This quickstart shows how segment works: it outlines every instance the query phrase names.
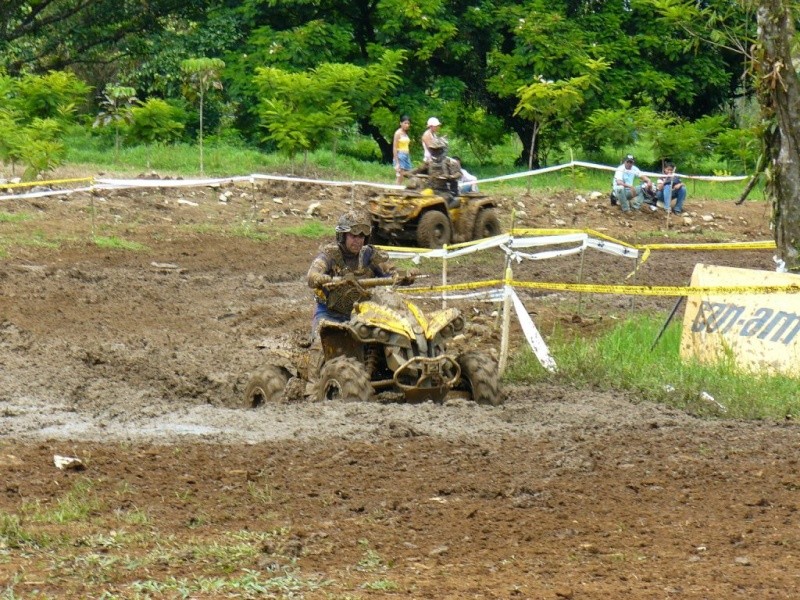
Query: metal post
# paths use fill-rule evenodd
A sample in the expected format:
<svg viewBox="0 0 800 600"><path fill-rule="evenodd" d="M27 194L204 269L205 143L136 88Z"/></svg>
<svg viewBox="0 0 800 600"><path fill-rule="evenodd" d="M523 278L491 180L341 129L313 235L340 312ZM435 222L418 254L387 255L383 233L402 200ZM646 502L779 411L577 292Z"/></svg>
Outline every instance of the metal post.
<svg viewBox="0 0 800 600"><path fill-rule="evenodd" d="M650 348L651 353L660 339L679 308L684 299L684 296L680 296L666 320L662 326L656 338Z"/></svg>

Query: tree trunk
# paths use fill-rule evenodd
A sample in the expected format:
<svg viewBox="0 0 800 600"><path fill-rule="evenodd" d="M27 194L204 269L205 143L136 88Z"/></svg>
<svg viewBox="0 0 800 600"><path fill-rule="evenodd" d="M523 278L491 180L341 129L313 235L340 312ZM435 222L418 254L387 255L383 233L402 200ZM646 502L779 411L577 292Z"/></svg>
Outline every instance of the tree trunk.
<svg viewBox="0 0 800 600"><path fill-rule="evenodd" d="M514 128L522 145L521 155L514 162L519 166L523 166L529 169L537 169L541 167L538 138L537 140L537 134L531 121L523 121L519 123L515 123Z"/></svg>
<svg viewBox="0 0 800 600"><path fill-rule="evenodd" d="M364 134L372 137L378 145L381 155L381 162L391 164L393 160L393 150L392 143L386 139L378 128L365 119L363 119L358 121L361 130ZM412 149L415 141L419 143L419 139L415 140L412 139Z"/></svg>
<svg viewBox="0 0 800 600"><path fill-rule="evenodd" d="M757 61L759 96L766 127L765 142L768 161L766 172L766 191L773 208L773 223L778 254L790 272L800 273L800 81L793 67L791 51L791 45L794 34L793 18L790 6L793 0L762 0L757 15L760 45Z"/></svg>

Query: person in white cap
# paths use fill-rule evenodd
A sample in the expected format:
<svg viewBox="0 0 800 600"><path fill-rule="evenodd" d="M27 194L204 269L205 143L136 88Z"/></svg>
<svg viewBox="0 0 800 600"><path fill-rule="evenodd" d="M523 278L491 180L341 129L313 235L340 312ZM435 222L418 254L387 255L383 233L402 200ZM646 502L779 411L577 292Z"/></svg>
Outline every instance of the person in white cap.
<svg viewBox="0 0 800 600"><path fill-rule="evenodd" d="M427 122L427 130L422 134L421 140L424 152L424 162L430 162L431 158L430 147L431 142L438 137L438 132L441 122L435 117L430 117Z"/></svg>
<svg viewBox="0 0 800 600"><path fill-rule="evenodd" d="M628 213L632 211L638 211L644 202L644 193L641 185L635 187L634 182L636 176L647 185L651 185L650 179L635 166L635 160L633 155L628 154L616 170L612 182L612 203L620 205L623 213Z"/></svg>

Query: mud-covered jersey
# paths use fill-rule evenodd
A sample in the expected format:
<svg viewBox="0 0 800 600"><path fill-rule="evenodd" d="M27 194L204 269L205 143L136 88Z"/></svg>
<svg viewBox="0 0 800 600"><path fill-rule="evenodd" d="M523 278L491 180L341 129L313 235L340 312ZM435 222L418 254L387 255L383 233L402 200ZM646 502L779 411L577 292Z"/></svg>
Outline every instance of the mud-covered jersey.
<svg viewBox="0 0 800 600"><path fill-rule="evenodd" d="M314 291L314 295L319 302L325 303L327 296L325 289L318 284L318 275L328 275L332 277L342 277L352 273L356 278L373 277L388 277L394 275L396 268L390 261L388 254L369 245L365 245L357 255L345 255L337 243L330 243L321 247L318 255L312 262L307 275L307 283Z"/></svg>
<svg viewBox="0 0 800 600"><path fill-rule="evenodd" d="M449 192L457 195L458 188L457 183L461 176L461 171L458 161L449 157L445 156L443 157L435 158L412 171L412 175L424 174L428 176L429 184L432 189L438 191Z"/></svg>

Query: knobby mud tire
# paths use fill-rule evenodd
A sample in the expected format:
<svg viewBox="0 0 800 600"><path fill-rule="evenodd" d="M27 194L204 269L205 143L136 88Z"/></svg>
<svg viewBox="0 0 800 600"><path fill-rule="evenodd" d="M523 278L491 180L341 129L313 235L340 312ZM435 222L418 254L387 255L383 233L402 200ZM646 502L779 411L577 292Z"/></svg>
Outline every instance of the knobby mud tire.
<svg viewBox="0 0 800 600"><path fill-rule="evenodd" d="M273 365L269 365L256 372L250 379L244 392L244 408L257 408L266 404L271 403L281 402L283 393L289 379L289 373L279 367Z"/></svg>
<svg viewBox="0 0 800 600"><path fill-rule="evenodd" d="M502 232L498 216L495 210L491 208L487 208L480 211L476 218L475 224L473 230L473 239L477 240L498 235Z"/></svg>
<svg viewBox="0 0 800 600"><path fill-rule="evenodd" d="M488 355L478 352L471 352L460 356L458 360L466 389L470 392L472 400L478 404L496 406L503 404L504 398L499 389L499 376L497 363Z"/></svg>
<svg viewBox="0 0 800 600"><path fill-rule="evenodd" d="M445 244L449 244L452 236L452 228L448 217L439 211L431 210L423 215L419 221L417 229L417 242L420 247L435 249L442 248Z"/></svg>
<svg viewBox="0 0 800 600"><path fill-rule="evenodd" d="M317 401L339 400L358 401L367 401L371 398L373 390L368 376L363 366L355 359L348 357L337 357L325 363L320 370L320 375L315 388L315 397Z"/></svg>

